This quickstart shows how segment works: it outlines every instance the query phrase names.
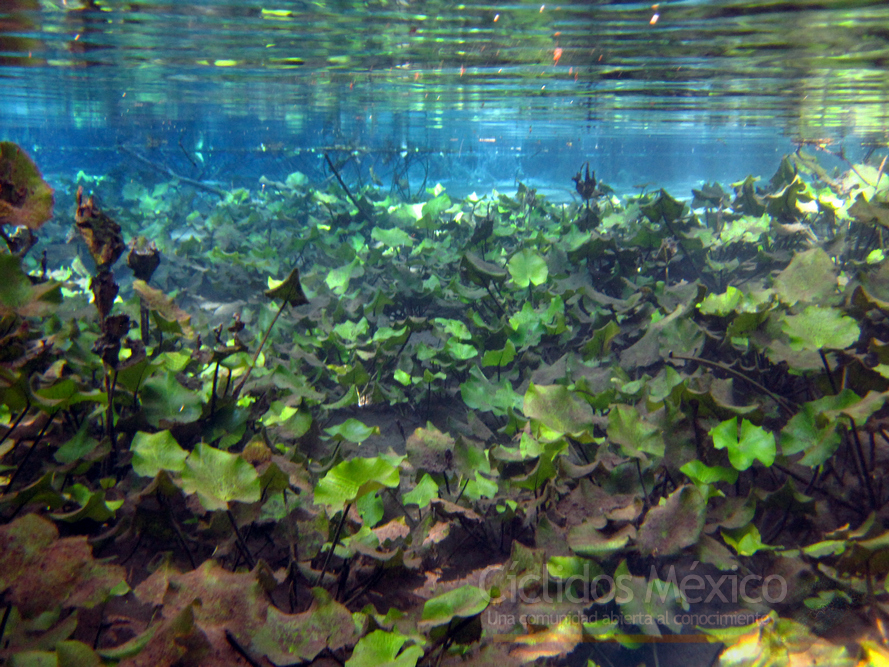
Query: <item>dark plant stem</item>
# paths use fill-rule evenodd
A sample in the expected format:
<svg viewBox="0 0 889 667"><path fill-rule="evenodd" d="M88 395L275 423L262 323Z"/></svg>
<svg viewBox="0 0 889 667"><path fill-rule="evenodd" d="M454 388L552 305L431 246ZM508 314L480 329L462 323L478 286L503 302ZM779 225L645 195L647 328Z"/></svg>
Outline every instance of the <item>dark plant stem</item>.
<svg viewBox="0 0 889 667"><path fill-rule="evenodd" d="M835 396L838 392L838 391L829 366L828 361L824 352L823 349L819 349L819 353L823 366L824 366L831 389Z"/></svg>
<svg viewBox="0 0 889 667"><path fill-rule="evenodd" d="M323 582L323 578L326 573L332 556L334 552L340 536L348 513L352 504L350 501L345 507L338 523L330 549L327 554L320 574L317 581L316 585L321 586Z"/></svg>
<svg viewBox="0 0 889 667"><path fill-rule="evenodd" d="M644 505L646 509L651 505L646 488L644 480L640 462L638 458L635 459L635 462L638 475L643 494Z"/></svg>
<svg viewBox="0 0 889 667"><path fill-rule="evenodd" d="M23 419L27 413L30 407L30 402L28 402L26 406L22 411L20 415L16 418L14 422L7 431L0 439L0 446L11 435Z"/></svg>
<svg viewBox="0 0 889 667"><path fill-rule="evenodd" d="M165 509L168 519L176 534L177 538L186 554L189 561L194 570L197 566L187 542L172 512L163 495L158 490L156 497L160 505Z"/></svg>
<svg viewBox="0 0 889 667"><path fill-rule="evenodd" d="M141 337L143 344L147 346L149 343L150 336L149 325L149 309L141 295L139 299L140 307L140 325Z"/></svg>
<svg viewBox="0 0 889 667"><path fill-rule="evenodd" d="M858 433L854 419L849 415L849 419L851 427L852 438L855 446L854 451L854 456L856 460L857 471L862 484L866 490L872 510L876 511L878 509L877 502L873 489L868 468L866 464L863 447Z"/></svg>
<svg viewBox="0 0 889 667"><path fill-rule="evenodd" d="M233 393L234 400L237 401L241 391L248 380L256 364L258 357L267 341L274 326L288 302L285 300L275 315L267 330L254 355L250 366L242 379L236 387Z"/></svg>
<svg viewBox="0 0 889 667"><path fill-rule="evenodd" d="M363 218L369 223L374 224L374 219L364 208L352 194L341 177L338 171L329 157L329 156L326 152L324 156L327 163L332 172L350 200L356 207Z"/></svg>
<svg viewBox="0 0 889 667"><path fill-rule="evenodd" d="M693 259L690 252L685 247L682 236L676 233L671 223L664 216L662 218L670 233L677 241L678 246L681 248L684 255L689 264L692 268L702 284L706 284L703 274L697 264Z"/></svg>
<svg viewBox="0 0 889 667"><path fill-rule="evenodd" d="M691 361L719 369L740 379L750 384L771 398L784 410L791 415L795 413L795 405L791 402L777 394L776 394L746 375L722 363L713 361L695 356L680 355L671 353L668 359L675 359Z"/></svg>
<svg viewBox="0 0 889 667"><path fill-rule="evenodd" d="M214 416L216 408L217 400L218 377L219 371L219 361L217 361L214 371L212 385L211 397L210 414L210 419Z"/></svg>
<svg viewBox="0 0 889 667"><path fill-rule="evenodd" d="M34 450L45 435L55 418L55 412L49 418L33 441L31 446L28 450L23 459L11 477L6 487L6 493L8 494L11 490L20 472L25 466L31 455Z"/></svg>
<svg viewBox="0 0 889 667"><path fill-rule="evenodd" d="M255 568L255 562L241 534L231 510L226 509L226 514L233 529L240 549L251 571Z"/></svg>
<svg viewBox="0 0 889 667"><path fill-rule="evenodd" d="M488 293L493 301L499 312L500 316L505 316L505 310L501 305L498 300L494 295L490 287L490 281L485 286Z"/></svg>
<svg viewBox="0 0 889 667"><path fill-rule="evenodd" d="M110 462L112 468L116 465L118 452L114 422L113 397L116 388L117 372L114 368L111 373L107 367L105 369L105 384L107 396L106 419L106 430L111 446L111 451Z"/></svg>
<svg viewBox="0 0 889 667"><path fill-rule="evenodd" d="M7 604L3 614L2 620L0 620L0 647L4 646L3 645L3 637L5 633L5 629L9 619L11 612L12 604Z"/></svg>
<svg viewBox="0 0 889 667"><path fill-rule="evenodd" d="M867 513L864 508L852 504L833 494L829 491L820 487L814 486L812 490L820 493L829 498L833 501L851 511L863 516ZM774 462L772 467L804 484L808 485L811 481L796 473Z"/></svg>

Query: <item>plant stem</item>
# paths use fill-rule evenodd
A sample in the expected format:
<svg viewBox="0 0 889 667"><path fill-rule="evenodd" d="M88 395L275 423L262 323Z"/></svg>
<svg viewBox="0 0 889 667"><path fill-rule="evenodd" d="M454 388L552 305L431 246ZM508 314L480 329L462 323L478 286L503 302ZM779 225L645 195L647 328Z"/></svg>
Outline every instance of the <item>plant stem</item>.
<svg viewBox="0 0 889 667"><path fill-rule="evenodd" d="M697 362L721 370L747 382L770 397L783 409L791 415L795 413L795 407L793 403L769 390L765 387L751 378L740 372L722 363L709 360L701 357L682 355L670 353L668 359L676 359Z"/></svg>
<svg viewBox="0 0 889 667"><path fill-rule="evenodd" d="M267 341L272 330L279 317L287 304L287 301L285 300L275 315L253 357L250 367L245 375L236 387L233 393L234 400L237 401L241 391L248 380L257 361L259 355L264 346Z"/></svg>
<svg viewBox="0 0 889 667"><path fill-rule="evenodd" d="M827 375L831 389L835 396L838 392L838 391L834 380L825 354L823 349L819 349L819 354Z"/></svg>
<svg viewBox="0 0 889 667"><path fill-rule="evenodd" d="M7 483L5 493L7 494L11 491L13 484L21 471L29 459L34 449L35 449L46 433L54 420L55 414L54 412L47 420L46 424L42 427L40 431L33 441L31 446L28 450L23 459Z"/></svg>
<svg viewBox="0 0 889 667"><path fill-rule="evenodd" d="M338 171L326 152L324 156L327 163L339 183L344 190L347 196L356 207L363 218L369 223L374 224L374 219L362 206L359 202L352 194L342 179Z"/></svg>
<svg viewBox="0 0 889 667"><path fill-rule="evenodd" d="M226 509L226 514L235 533L239 547L251 571L255 568L255 562L238 528L234 517L230 509Z"/></svg>
<svg viewBox="0 0 889 667"><path fill-rule="evenodd" d="M0 620L0 645L2 645L3 635L4 637L6 627L12 608L12 603L6 605L3 615L2 620Z"/></svg>
<svg viewBox="0 0 889 667"><path fill-rule="evenodd" d="M2 437L0 437L0 446L11 435L27 413L30 407L30 403L22 410L20 415L16 418L14 422Z"/></svg>
<svg viewBox="0 0 889 667"><path fill-rule="evenodd" d="M345 506L335 532L333 540L330 549L327 554L320 574L317 581L316 585L321 586L323 582L323 578L326 573L332 556L336 547L348 513L352 504L351 502Z"/></svg>
<svg viewBox="0 0 889 667"><path fill-rule="evenodd" d="M107 396L106 421L106 430L111 446L111 455L110 460L112 468L117 462L117 443L114 422L113 395L116 388L117 370L113 368L110 374L107 365L105 368L105 384Z"/></svg>
<svg viewBox="0 0 889 667"><path fill-rule="evenodd" d="M854 451L858 472L862 485L865 487L872 510L876 511L878 508L876 499L871 482L869 471L867 467L862 444L858 434L855 422L851 415L848 415L851 427L852 438L855 445Z"/></svg>
<svg viewBox="0 0 889 667"><path fill-rule="evenodd" d="M211 395L210 415L211 419L215 414L217 399L218 378L219 368L219 361L217 361L214 371Z"/></svg>
<svg viewBox="0 0 889 667"><path fill-rule="evenodd" d="M149 343L150 334L149 327L149 310L144 299L141 295L139 298L140 308L140 325L141 337L143 344L147 346Z"/></svg>

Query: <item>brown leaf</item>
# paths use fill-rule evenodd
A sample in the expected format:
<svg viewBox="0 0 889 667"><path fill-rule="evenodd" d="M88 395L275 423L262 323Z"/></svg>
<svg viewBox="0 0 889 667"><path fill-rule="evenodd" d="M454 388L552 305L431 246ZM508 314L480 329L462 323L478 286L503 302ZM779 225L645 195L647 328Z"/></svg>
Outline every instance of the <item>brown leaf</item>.
<svg viewBox="0 0 889 667"><path fill-rule="evenodd" d="M0 142L0 226L9 224L25 227L31 230L36 230L52 217L54 204L53 189L44 181L40 172L30 157L13 142Z"/></svg>
<svg viewBox="0 0 889 667"><path fill-rule="evenodd" d="M0 528L0 590L6 590L6 601L17 606L22 616L31 617L63 607L92 607L105 601L115 587L125 583L125 569L94 560L86 537L68 537L60 539L54 524L34 514L27 514Z"/></svg>
<svg viewBox="0 0 889 667"><path fill-rule="evenodd" d="M120 256L125 248L120 226L112 219L97 208L91 195L84 204L82 199L83 195L82 186L78 188L76 197L77 207L75 214L75 225L86 243L92 257L100 270L110 268Z"/></svg>

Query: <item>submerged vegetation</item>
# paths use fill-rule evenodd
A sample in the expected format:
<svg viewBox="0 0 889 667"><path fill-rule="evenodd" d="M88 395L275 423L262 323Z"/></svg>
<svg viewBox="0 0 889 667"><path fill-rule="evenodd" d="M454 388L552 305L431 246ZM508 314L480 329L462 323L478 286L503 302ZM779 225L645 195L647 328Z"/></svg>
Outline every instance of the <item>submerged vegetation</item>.
<svg viewBox="0 0 889 667"><path fill-rule="evenodd" d="M28 158L12 143L0 150L0 220L8 251L0 255L1 588L0 661L13 665L348 665L522 664L568 656L590 664L619 664L621 650L652 666L678 646L669 636L690 635L725 667L771 664L864 666L889 661L885 624L889 606L889 493L880 474L889 461L885 400L889 392L889 271L883 235L889 224L889 177L866 163L830 176L802 151L785 157L772 179L704 185L685 203L665 191L619 198L584 165L575 178L578 204L553 204L522 184L514 197L496 193L455 201L440 186L407 200L373 186L349 186L339 176L320 187L298 172L245 189L207 191L177 179L150 184L96 178L96 199L76 189L54 195ZM75 226L79 251L59 269L33 249L72 252L62 239ZM128 269L115 264L129 247Z"/></svg>

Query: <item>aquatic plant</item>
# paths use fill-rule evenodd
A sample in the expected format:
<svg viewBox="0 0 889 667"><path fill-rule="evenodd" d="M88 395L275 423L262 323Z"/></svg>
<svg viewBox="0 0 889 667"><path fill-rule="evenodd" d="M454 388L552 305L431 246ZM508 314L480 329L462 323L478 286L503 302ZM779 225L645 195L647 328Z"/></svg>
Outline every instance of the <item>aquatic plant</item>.
<svg viewBox="0 0 889 667"><path fill-rule="evenodd" d="M348 665L522 664L588 650L591 661L605 662L619 650L635 650L642 661L669 650L664 635L695 633L704 651L725 666L785 661L857 665L885 659L880 623L889 567L884 485L876 473L886 462L885 402L889 392L889 277L880 233L885 192L859 179L840 193L815 174L811 159L796 154L768 182L746 177L727 188L709 183L685 202L663 190L632 197L603 196L595 229L584 221L601 184L590 170L577 174L582 203L558 206L530 190L456 200L436 186L421 203L339 181L317 190L303 174L264 182L258 191L209 192L211 211L161 223L140 198L162 209L192 185L177 179L153 191L128 185L133 207L112 219L79 194L76 221L97 267L91 288L69 272L59 284L28 258L0 254L0 403L3 494L0 499L4 600L1 657L13 664L292 664L330 657ZM129 284L110 273L130 237L162 223L172 227L156 239L169 263ZM741 627L706 623L706 604L727 595L715 582L743 580L747 587L723 607ZM143 330L137 338L128 324L138 311ZM100 317L84 306L91 293Z"/></svg>

